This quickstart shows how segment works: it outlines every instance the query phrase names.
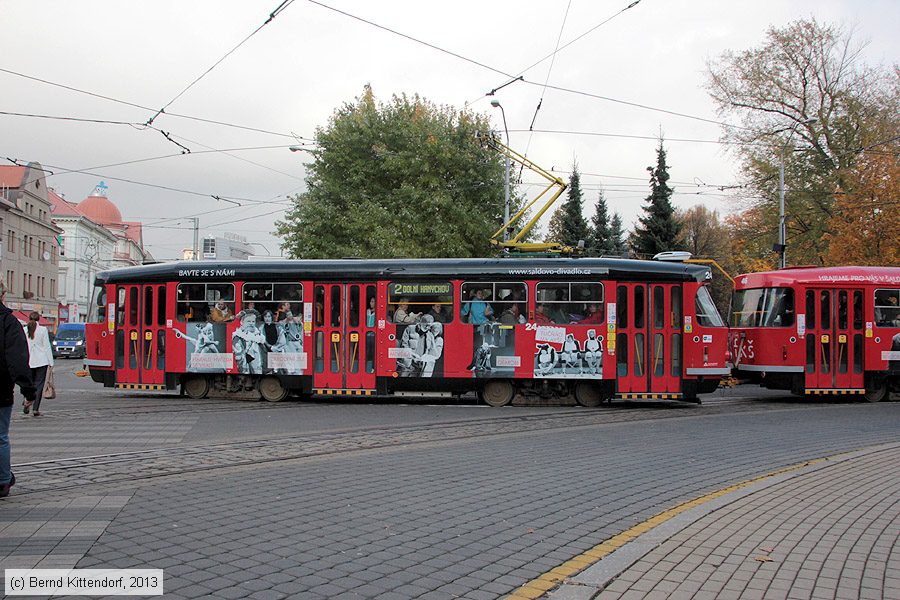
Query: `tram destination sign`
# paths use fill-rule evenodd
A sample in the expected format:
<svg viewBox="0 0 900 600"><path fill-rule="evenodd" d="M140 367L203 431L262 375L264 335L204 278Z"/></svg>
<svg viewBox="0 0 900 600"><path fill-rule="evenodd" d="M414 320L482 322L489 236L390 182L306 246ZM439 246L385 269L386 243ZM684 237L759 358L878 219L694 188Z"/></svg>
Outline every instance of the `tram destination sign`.
<svg viewBox="0 0 900 600"><path fill-rule="evenodd" d="M452 285L448 282L441 283L425 282L414 282L412 283L392 283L390 286L390 292L392 296L412 295L419 296L446 296L452 294Z"/></svg>

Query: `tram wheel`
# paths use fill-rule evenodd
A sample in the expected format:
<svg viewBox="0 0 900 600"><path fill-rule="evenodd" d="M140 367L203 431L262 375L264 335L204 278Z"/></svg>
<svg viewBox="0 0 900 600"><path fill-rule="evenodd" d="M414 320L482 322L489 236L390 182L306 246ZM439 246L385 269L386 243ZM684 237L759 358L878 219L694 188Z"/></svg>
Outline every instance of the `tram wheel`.
<svg viewBox="0 0 900 600"><path fill-rule="evenodd" d="M871 389L867 388L864 394L866 400L873 403L880 402L886 398L887 394L887 386L886 382L882 382L880 386Z"/></svg>
<svg viewBox="0 0 900 600"><path fill-rule="evenodd" d="M495 407L500 407L508 405L515 396L515 389L511 382L504 380L493 380L486 383L480 393L481 399L490 406Z"/></svg>
<svg viewBox="0 0 900 600"><path fill-rule="evenodd" d="M187 396L193 399L201 399L206 398L210 390L210 382L208 378L204 376L193 376L186 379L182 384L182 390Z"/></svg>
<svg viewBox="0 0 900 600"><path fill-rule="evenodd" d="M258 387L261 398L270 402L278 402L283 400L289 395L289 391L282 384L279 378L274 376L267 376L260 379Z"/></svg>
<svg viewBox="0 0 900 600"><path fill-rule="evenodd" d="M581 381L576 383L574 391L575 398L577 403L582 406L591 408L599 406L603 399L599 386L594 382Z"/></svg>

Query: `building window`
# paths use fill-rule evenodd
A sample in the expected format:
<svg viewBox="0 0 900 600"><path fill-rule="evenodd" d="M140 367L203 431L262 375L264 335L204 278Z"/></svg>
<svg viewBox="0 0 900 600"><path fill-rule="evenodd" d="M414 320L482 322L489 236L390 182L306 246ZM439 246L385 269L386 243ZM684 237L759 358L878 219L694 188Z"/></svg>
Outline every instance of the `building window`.
<svg viewBox="0 0 900 600"><path fill-rule="evenodd" d="M14 293L15 274L14 271L8 270L6 272L6 285L9 293Z"/></svg>
<svg viewBox="0 0 900 600"><path fill-rule="evenodd" d="M50 295L53 299L57 297L56 286L56 280L51 278L50 281Z"/></svg>
<svg viewBox="0 0 900 600"><path fill-rule="evenodd" d="M15 232L11 229L7 229L7 250L11 253L15 253L16 249L15 242L16 244L16 239Z"/></svg>

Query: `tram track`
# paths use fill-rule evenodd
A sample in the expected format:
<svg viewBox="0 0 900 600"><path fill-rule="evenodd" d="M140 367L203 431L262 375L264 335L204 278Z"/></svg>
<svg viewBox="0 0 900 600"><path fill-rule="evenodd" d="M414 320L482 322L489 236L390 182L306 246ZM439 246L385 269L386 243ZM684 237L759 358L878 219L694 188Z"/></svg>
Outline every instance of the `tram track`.
<svg viewBox="0 0 900 600"><path fill-rule="evenodd" d="M92 485L119 484L244 466L261 465L293 460L387 449L402 446L432 444L572 428L592 427L671 418L702 417L738 412L803 409L809 405L785 404L741 400L729 401L723 399L709 406L674 405L663 411L659 406L624 407L615 405L598 409L558 410L512 416L499 415L482 418L470 418L411 425L377 426L292 435L279 435L234 441L172 446L106 454L40 461L14 465L20 481L17 490L20 495L77 488Z"/></svg>

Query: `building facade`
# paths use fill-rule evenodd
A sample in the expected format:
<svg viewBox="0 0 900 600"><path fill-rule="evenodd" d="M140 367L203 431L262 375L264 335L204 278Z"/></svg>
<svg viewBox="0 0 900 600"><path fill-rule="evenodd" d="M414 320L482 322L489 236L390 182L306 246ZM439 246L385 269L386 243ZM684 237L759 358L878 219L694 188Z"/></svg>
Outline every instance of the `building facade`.
<svg viewBox="0 0 900 600"><path fill-rule="evenodd" d="M58 317L59 235L63 232L51 221L51 205L44 170L38 162L32 162L25 166L0 166L0 235L2 239L0 246L0 273L7 288L7 306L14 310L20 320L25 321L31 311L38 311L42 317L42 322L55 328Z"/></svg>
<svg viewBox="0 0 900 600"><path fill-rule="evenodd" d="M61 319L71 322L82 322L86 321L93 290L93 278L98 272L108 269L142 264L151 261L153 257L143 248L141 223L124 221L119 210L107 196L107 186L101 181L88 198L76 204L69 202L54 192L50 193L53 220L62 230L62 253L59 263L59 312Z"/></svg>

